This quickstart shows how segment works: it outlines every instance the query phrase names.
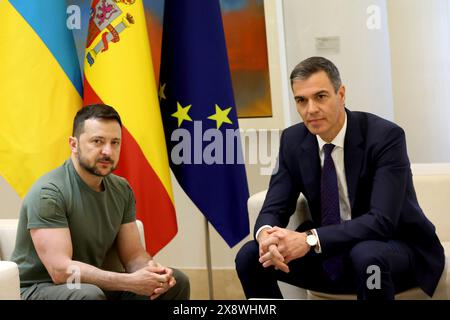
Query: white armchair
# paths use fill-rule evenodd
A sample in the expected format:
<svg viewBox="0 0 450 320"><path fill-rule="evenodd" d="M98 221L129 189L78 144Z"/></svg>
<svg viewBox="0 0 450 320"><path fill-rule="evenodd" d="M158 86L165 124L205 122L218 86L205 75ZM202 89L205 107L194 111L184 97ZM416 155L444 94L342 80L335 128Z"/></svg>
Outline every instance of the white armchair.
<svg viewBox="0 0 450 320"><path fill-rule="evenodd" d="M436 227L437 233L445 250L446 260L446 264L445 268L432 299L442 300L446 300L450 298L450 218L449 214L450 208L450 163L442 164L416 164L412 165L413 179L419 203L421 207L427 216ZM344 295L330 294L303 289L279 282L282 293L285 298L294 299L338 299L345 300L356 299L356 295ZM291 218L288 228L297 226L302 221L309 215L308 206L305 198L301 195L298 200L295 214ZM257 216L262 207L265 198L267 189L251 196L248 201L248 207L250 216ZM396 295L396 299L416 299L420 300L431 299L418 287L400 293Z"/></svg>
<svg viewBox="0 0 450 320"><path fill-rule="evenodd" d="M18 219L0 219L0 300L20 300L20 288L19 271L17 265L11 261L4 261L10 258L15 245L16 236L18 223ZM103 268L107 270L116 271L121 271L123 268L114 247L107 255ZM143 225L141 221L137 220L137 225L139 230L141 242L145 248L145 243Z"/></svg>
<svg viewBox="0 0 450 320"><path fill-rule="evenodd" d="M20 299L20 290L19 273L17 265L13 262L9 261L2 261L9 259L14 248L18 219L0 219L0 300L15 300Z"/></svg>

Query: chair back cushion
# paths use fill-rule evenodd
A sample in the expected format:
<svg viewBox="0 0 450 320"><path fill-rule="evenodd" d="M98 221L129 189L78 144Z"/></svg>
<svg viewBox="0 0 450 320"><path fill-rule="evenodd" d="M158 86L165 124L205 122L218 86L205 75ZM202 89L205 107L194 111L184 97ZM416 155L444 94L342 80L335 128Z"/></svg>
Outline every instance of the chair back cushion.
<svg viewBox="0 0 450 320"><path fill-rule="evenodd" d="M413 181L419 204L427 218L435 225L437 234L441 242L450 241L450 164L444 163L439 163L435 164L412 164Z"/></svg>
<svg viewBox="0 0 450 320"><path fill-rule="evenodd" d="M0 260L9 260L14 249L16 238L18 219L0 219Z"/></svg>

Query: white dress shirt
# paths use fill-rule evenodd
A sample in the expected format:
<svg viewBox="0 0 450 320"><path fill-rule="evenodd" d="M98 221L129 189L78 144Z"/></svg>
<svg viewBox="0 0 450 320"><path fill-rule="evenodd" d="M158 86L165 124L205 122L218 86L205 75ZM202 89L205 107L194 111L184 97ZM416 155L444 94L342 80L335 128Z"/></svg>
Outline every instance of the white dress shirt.
<svg viewBox="0 0 450 320"><path fill-rule="evenodd" d="M347 124L347 116L345 112L344 125L334 139L330 143L335 145L335 146L331 154L335 167L337 176L339 195L339 201L341 221L351 220L351 210L346 179L344 159L344 146ZM321 168L323 168L324 160L324 153L323 146L327 143L318 135L316 135L319 148L319 155L321 163ZM265 225L258 229L256 236L256 240L261 231L266 228L270 228L273 226ZM320 238L315 250L317 253L321 253L320 246ZM313 229L314 234L317 236L317 231Z"/></svg>

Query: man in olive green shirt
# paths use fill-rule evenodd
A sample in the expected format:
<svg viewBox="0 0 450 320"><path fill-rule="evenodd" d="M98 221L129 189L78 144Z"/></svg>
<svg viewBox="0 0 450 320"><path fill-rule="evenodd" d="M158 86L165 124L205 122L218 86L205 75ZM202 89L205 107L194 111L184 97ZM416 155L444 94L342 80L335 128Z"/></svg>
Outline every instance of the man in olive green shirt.
<svg viewBox="0 0 450 320"><path fill-rule="evenodd" d="M141 244L136 223L134 195L126 180L111 173L117 165L119 159L121 143L121 119L112 107L104 105L92 105L81 109L74 118L73 136L69 138L72 155L63 165L40 178L32 187L24 199L20 214L16 245L11 259L19 265L22 299L104 299L111 298L134 299L189 299L189 279L178 270L164 267L154 261L147 253ZM115 245L126 272L122 273L102 270L106 254Z"/></svg>

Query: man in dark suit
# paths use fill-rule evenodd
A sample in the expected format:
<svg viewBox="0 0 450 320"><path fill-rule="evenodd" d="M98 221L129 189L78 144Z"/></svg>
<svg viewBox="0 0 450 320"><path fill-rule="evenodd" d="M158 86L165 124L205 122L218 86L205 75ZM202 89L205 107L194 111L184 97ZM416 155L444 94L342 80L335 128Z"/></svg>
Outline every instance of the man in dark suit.
<svg viewBox="0 0 450 320"><path fill-rule="evenodd" d="M444 267L444 252L433 225L425 216L418 203L413 185L404 132L400 127L393 123L368 113L348 111L345 107L345 88L341 83L339 71L331 61L321 57L312 57L303 61L294 68L290 78L297 109L304 122L285 129L281 138L278 170L272 175L268 192L264 204L255 224L255 240L244 245L236 256L236 268L247 298L282 298L277 279L305 288L330 293L357 293L359 299L393 299L396 293L418 285L429 295L433 294ZM293 213L300 193L307 199L312 219L300 225L296 231L286 229L290 217Z"/></svg>

